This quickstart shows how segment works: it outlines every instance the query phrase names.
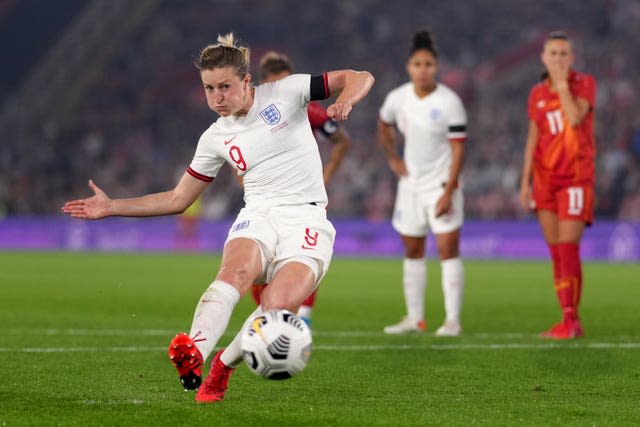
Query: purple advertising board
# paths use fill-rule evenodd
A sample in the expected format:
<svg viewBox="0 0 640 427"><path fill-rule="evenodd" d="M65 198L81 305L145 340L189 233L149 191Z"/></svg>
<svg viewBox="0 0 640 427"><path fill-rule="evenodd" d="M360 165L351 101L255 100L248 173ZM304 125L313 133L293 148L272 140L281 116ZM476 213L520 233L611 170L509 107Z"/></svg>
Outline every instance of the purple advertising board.
<svg viewBox="0 0 640 427"><path fill-rule="evenodd" d="M175 217L134 219L120 218L111 218L99 221L87 221L58 217L34 218L8 217L0 221L0 250L122 251L187 251L220 252L223 246L231 220L201 222L189 232L184 232ZM471 259L548 259L548 253L536 221L466 221L462 231L461 250L463 257ZM335 256L372 257L400 257L403 253L401 241L388 222L375 223L360 219L334 219L333 223L337 231ZM581 249L582 259L620 262L640 262L640 223L607 221L598 221L585 231ZM429 256L434 256L434 243L431 237L428 243Z"/></svg>

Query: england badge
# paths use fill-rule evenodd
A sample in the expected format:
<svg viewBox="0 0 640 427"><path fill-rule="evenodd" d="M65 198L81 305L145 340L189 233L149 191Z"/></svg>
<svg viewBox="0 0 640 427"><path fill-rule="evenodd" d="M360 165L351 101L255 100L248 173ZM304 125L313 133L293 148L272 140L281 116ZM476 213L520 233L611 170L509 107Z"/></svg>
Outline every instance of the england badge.
<svg viewBox="0 0 640 427"><path fill-rule="evenodd" d="M281 115L275 104L271 104L260 112L261 116L265 122L269 125L273 125L278 124L281 118Z"/></svg>

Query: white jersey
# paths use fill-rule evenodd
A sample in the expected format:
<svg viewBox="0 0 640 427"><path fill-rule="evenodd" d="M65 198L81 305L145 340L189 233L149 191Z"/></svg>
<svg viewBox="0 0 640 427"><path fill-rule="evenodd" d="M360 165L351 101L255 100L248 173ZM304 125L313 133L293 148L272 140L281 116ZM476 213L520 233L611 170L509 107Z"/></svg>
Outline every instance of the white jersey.
<svg viewBox="0 0 640 427"><path fill-rule="evenodd" d="M224 162L229 163L243 178L246 206L279 206L315 203L320 206L326 206L327 197L323 181L322 165L318 147L310 126L306 108L310 100L310 75L295 74L275 82L256 86L253 103L246 116L235 116L221 117L208 128L201 136L193 159L188 171L194 177L207 181L213 180Z"/></svg>
<svg viewBox="0 0 640 427"><path fill-rule="evenodd" d="M452 155L449 140L466 140L466 113L463 105L458 95L445 85L438 83L435 91L423 98L419 98L415 93L413 83L409 82L391 91L387 96L379 112L380 118L384 123L395 124L404 137L404 159L408 172L408 180L421 188L433 188L440 187L448 180Z"/></svg>

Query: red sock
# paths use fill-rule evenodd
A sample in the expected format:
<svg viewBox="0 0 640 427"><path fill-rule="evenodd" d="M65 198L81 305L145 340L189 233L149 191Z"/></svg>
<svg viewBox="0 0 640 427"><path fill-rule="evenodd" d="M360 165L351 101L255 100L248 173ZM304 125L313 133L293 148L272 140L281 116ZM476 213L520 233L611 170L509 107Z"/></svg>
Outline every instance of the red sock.
<svg viewBox="0 0 640 427"><path fill-rule="evenodd" d="M562 308L565 320L577 318L577 309L581 293L582 281L581 262L579 252L579 246L574 243L560 243L557 245L560 258L560 279L556 285L556 290L559 301Z"/></svg>
<svg viewBox="0 0 640 427"><path fill-rule="evenodd" d="M315 303L316 293L317 295L317 291L318 290L314 291L303 301L302 305L305 306L310 307L314 307Z"/></svg>
<svg viewBox="0 0 640 427"><path fill-rule="evenodd" d="M267 284L263 284L257 285L259 284L253 284L251 290L251 294L256 304L256 305L260 305L261 299L261 294L265 288Z"/></svg>

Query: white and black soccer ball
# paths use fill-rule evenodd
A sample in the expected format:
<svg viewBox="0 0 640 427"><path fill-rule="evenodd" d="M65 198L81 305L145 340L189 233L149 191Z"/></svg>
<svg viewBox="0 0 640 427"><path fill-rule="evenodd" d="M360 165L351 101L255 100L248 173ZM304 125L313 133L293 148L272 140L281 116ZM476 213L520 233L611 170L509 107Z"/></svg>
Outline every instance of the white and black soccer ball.
<svg viewBox="0 0 640 427"><path fill-rule="evenodd" d="M304 369L310 356L312 347L312 338L310 329L301 318L286 310L271 310L257 315L252 318L242 334L241 343L244 361L251 370L258 375L270 379L286 379L295 375Z"/></svg>

